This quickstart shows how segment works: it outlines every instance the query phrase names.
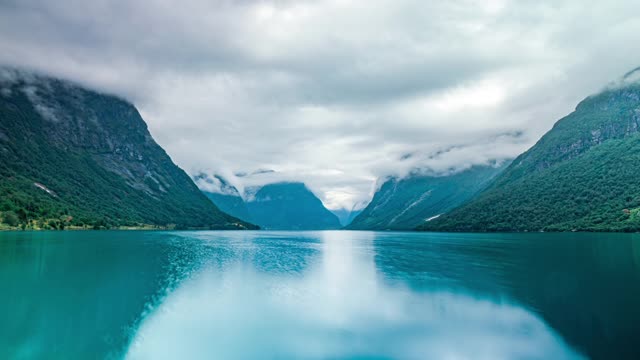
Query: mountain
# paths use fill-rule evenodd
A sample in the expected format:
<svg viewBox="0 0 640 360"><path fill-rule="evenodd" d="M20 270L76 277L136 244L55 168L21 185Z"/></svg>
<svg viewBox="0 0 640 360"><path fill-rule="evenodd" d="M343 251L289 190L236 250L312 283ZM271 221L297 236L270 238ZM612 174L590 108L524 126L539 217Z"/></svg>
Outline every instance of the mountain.
<svg viewBox="0 0 640 360"><path fill-rule="evenodd" d="M126 101L111 95L101 94L68 82L13 69L1 68L0 73L0 208L3 227L47 228L80 227L106 228L132 226L155 226L185 228L242 229L255 227L219 211L199 190L185 172L175 165L163 149L154 141L136 108Z"/></svg>
<svg viewBox="0 0 640 360"><path fill-rule="evenodd" d="M229 183L221 176L215 175L211 178L205 174L200 174L193 178L195 179L197 185L203 182L210 186L204 185L200 186L204 194L222 211L230 215L245 221L250 221L250 215L247 207L239 191L234 186ZM213 187L216 191L206 191L207 187Z"/></svg>
<svg viewBox="0 0 640 360"><path fill-rule="evenodd" d="M345 208L338 209L336 210L332 210L332 213L337 216L340 222L343 227L348 225L365 209L361 208L356 210L357 204L350 210Z"/></svg>
<svg viewBox="0 0 640 360"><path fill-rule="evenodd" d="M219 175L210 176L202 173L194 177L195 182L205 195L221 210L240 219L260 225L263 229L278 230L312 230L335 229L341 228L341 223L335 214L325 208L321 201L302 183L283 182L248 188L245 201L238 189L223 177Z"/></svg>
<svg viewBox="0 0 640 360"><path fill-rule="evenodd" d="M290 230L314 230L337 229L341 228L340 222L336 216L324 207L321 201L302 183L277 183L263 186L248 197L247 205L252 221L265 229Z"/></svg>
<svg viewBox="0 0 640 360"><path fill-rule="evenodd" d="M637 184L640 177L640 83L627 81L620 83L582 101L572 113L560 120L530 149L518 157L495 181L489 188L472 201L444 216L424 225L421 230L457 231L640 231L640 188Z"/></svg>
<svg viewBox="0 0 640 360"><path fill-rule="evenodd" d="M495 176L504 170L505 164L493 166L474 166L463 171L448 175L441 176L429 175L413 175L406 178L391 178L384 182L369 204L353 221L347 228L355 230L406 230L413 229L428 220L439 216L463 203L485 188Z"/></svg>

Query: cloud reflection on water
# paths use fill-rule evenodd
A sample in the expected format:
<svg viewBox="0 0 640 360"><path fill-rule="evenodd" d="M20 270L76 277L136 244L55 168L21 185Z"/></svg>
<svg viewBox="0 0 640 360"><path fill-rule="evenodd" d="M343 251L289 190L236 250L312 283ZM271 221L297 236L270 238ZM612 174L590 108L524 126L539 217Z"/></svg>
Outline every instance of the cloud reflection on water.
<svg viewBox="0 0 640 360"><path fill-rule="evenodd" d="M364 358L395 359L582 359L536 315L515 304L476 297L469 293L436 288L418 292L400 284L391 285L385 282L375 264L375 233L323 232L318 234L321 242L319 255L301 272L276 272L262 271L241 254L230 265L222 267L206 266L179 286L149 315L140 323L126 357L130 359L211 359L289 359ZM255 251L256 246L246 246L243 251ZM277 257L279 252L273 251L270 256Z"/></svg>

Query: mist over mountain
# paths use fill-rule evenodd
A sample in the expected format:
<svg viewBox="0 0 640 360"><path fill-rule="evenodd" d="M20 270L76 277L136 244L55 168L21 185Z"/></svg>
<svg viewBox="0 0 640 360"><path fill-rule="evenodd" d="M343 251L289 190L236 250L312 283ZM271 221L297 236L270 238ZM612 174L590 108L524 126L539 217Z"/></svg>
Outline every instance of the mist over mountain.
<svg viewBox="0 0 640 360"><path fill-rule="evenodd" d="M636 16L640 11L639 1L619 0L585 3L577 0L551 1L458 0L454 1L382 0L374 2L321 0L300 2L275 0L217 1L185 0L183 6L170 6L162 0L142 3L125 0L95 1L59 0L0 1L0 63L29 68L134 102L159 145L191 176L207 168L233 182L228 174L250 173L257 169L272 169L281 175L245 186L258 186L281 181L305 183L330 209L351 208L354 204L371 200L371 183L387 176L402 176L415 167L446 168L472 164L481 165L492 159L514 158L530 147L587 94L597 92L602 85L638 65L640 47L634 46L640 27Z"/></svg>
<svg viewBox="0 0 640 360"><path fill-rule="evenodd" d="M202 173L193 178L207 197L223 211L246 221L257 224L263 229L276 230L316 230L339 229L341 224L337 216L326 208L318 197L302 183L282 182L247 188L243 194L223 177L219 175L208 176Z"/></svg>
<svg viewBox="0 0 640 360"><path fill-rule="evenodd" d="M0 71L0 177L0 217L6 225L33 228L62 228L70 226L104 228L124 226L157 226L182 228L233 229L253 228L253 226L221 212L203 195L184 171L175 165L163 149L154 141L138 111L132 104L117 97L96 92L66 81L39 75L26 71L3 67Z"/></svg>
<svg viewBox="0 0 640 360"><path fill-rule="evenodd" d="M216 175L210 177L204 173L200 173L194 177L194 181L200 186L204 194L223 212L235 217L246 221L250 221L250 216L246 205L240 193L236 187L228 183L222 176Z"/></svg>
<svg viewBox="0 0 640 360"><path fill-rule="evenodd" d="M636 185L640 174L640 83L635 78L640 70L636 69L604 90L581 101L572 113L561 119L530 149L518 157L490 186L475 199L448 214L423 225L420 229L427 230L454 231L640 231L640 188Z"/></svg>
<svg viewBox="0 0 640 360"><path fill-rule="evenodd" d="M434 219L465 202L482 190L502 171L509 162L508 161L490 165L476 166L450 174L439 174L422 175L418 173L404 178L393 177L385 181L378 190L369 204L347 227L348 229L361 230L410 230L426 222Z"/></svg>
<svg viewBox="0 0 640 360"><path fill-rule="evenodd" d="M548 360L640 360L640 4L640 0L374 0L0 0L0 310L0 359L112 359L157 360L193 359Z"/></svg>

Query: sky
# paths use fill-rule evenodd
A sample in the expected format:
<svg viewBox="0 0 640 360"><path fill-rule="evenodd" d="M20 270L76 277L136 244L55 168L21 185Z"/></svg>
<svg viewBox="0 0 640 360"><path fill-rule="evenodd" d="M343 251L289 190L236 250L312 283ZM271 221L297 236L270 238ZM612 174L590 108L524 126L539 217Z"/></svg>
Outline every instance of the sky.
<svg viewBox="0 0 640 360"><path fill-rule="evenodd" d="M539 1L481 0L434 1L420 0L377 0L363 1L329 0L184 0L179 2L160 0L135 1L123 0L0 0L0 64L27 68L80 83L88 87L124 97L137 106L156 140L178 165L190 173L220 174L240 189L278 181L303 181L331 209L358 207L368 202L380 180L390 176L405 176L413 171L444 173L514 157L533 145L558 119L572 111L578 102L640 65L640 49L638 45L640 1L543 0Z"/></svg>

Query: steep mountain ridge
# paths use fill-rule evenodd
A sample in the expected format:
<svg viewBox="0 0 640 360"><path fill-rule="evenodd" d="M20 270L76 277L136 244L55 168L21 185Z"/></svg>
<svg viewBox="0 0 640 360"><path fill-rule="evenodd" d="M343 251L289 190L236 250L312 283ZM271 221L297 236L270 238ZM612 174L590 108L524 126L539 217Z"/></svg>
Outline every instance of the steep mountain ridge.
<svg viewBox="0 0 640 360"><path fill-rule="evenodd" d="M437 217L461 204L485 188L504 168L506 163L482 166L474 166L468 169L448 175L425 175L415 174L402 179L394 177L386 180L375 194L368 206L348 225L346 229L363 230L410 230L433 218Z"/></svg>
<svg viewBox="0 0 640 360"><path fill-rule="evenodd" d="M495 181L489 188L472 201L444 216L422 226L421 230L456 231L581 231L640 231L640 190L636 185L640 172L640 85L636 82L626 82L611 87L580 102L574 112L563 118L530 149L518 157Z"/></svg>
<svg viewBox="0 0 640 360"><path fill-rule="evenodd" d="M254 227L221 212L206 199L186 173L174 164L166 153L153 139L145 123L134 106L115 96L98 93L69 82L14 69L2 68L0 74L0 185L1 192L0 209L4 219L16 217L22 226L39 228L73 226L86 227L145 226L216 228L247 228Z"/></svg>

